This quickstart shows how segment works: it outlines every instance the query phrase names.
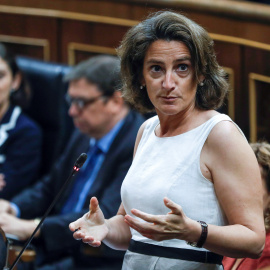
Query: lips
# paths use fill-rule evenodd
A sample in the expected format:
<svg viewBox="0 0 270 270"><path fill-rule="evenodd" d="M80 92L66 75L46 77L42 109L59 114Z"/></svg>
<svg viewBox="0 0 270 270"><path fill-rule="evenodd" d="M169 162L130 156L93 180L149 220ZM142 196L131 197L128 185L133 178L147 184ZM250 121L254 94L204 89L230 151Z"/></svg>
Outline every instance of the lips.
<svg viewBox="0 0 270 270"><path fill-rule="evenodd" d="M173 101L177 99L177 97L173 96L161 96L162 99L166 101Z"/></svg>

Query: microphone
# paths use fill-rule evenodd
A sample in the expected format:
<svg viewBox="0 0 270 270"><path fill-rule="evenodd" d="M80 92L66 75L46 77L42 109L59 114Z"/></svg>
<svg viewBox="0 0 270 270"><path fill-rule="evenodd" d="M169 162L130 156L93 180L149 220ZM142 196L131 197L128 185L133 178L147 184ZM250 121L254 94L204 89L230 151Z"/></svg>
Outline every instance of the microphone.
<svg viewBox="0 0 270 270"><path fill-rule="evenodd" d="M73 169L75 169L77 171L82 167L85 162L87 158L87 154L83 153L78 157L78 158L75 163Z"/></svg>
<svg viewBox="0 0 270 270"><path fill-rule="evenodd" d="M64 190L74 175L78 172L85 162L87 158L87 154L83 153L77 158L77 159L69 176L57 195L56 196L51 204L40 221L36 228L25 244L18 256L17 255L16 259L10 268L5 267L4 270L10 270L14 269L14 268L25 250L28 246L32 240L34 236L41 226L55 204L62 194Z"/></svg>

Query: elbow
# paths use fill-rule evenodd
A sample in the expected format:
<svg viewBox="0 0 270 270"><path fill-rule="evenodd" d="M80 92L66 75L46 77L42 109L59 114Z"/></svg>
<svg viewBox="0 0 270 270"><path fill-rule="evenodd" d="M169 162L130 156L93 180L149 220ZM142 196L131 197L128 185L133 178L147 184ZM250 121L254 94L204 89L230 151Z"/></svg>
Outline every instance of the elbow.
<svg viewBox="0 0 270 270"><path fill-rule="evenodd" d="M256 240L256 245L255 243L252 249L250 249L250 253L248 257L253 259L257 259L260 258L263 252L265 244L265 237L260 237L260 240L259 238L257 242Z"/></svg>
<svg viewBox="0 0 270 270"><path fill-rule="evenodd" d="M259 249L249 254L251 255L247 256L252 259L257 259L261 257L263 251L264 245L263 245L262 249Z"/></svg>

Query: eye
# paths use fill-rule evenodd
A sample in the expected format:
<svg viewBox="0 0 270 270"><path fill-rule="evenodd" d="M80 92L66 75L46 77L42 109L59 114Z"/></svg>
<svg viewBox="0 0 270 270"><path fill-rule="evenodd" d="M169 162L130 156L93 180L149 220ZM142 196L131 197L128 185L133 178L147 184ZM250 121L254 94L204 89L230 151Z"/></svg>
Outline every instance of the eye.
<svg viewBox="0 0 270 270"><path fill-rule="evenodd" d="M186 64L180 64L180 66L179 64L177 69L180 71L187 71L188 67L188 65Z"/></svg>
<svg viewBox="0 0 270 270"><path fill-rule="evenodd" d="M151 66L151 71L156 72L157 72L161 71L161 67L158 65L155 65Z"/></svg>

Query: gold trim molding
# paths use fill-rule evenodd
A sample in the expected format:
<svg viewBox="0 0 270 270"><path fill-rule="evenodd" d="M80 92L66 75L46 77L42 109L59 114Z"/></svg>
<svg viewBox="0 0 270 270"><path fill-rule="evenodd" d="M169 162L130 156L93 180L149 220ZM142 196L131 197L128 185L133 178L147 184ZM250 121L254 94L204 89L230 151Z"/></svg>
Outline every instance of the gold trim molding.
<svg viewBox="0 0 270 270"><path fill-rule="evenodd" d="M59 19L65 19L83 21L97 23L108 24L122 26L131 27L139 23L139 21L134 20L117 18L113 17L81 13L57 10L36 8L0 5L0 13L15 14L21 15L38 16L49 17ZM270 45L266 43L263 43L242 38L241 38L213 33L209 33L213 40L221 41L236 44L257 48L270 51Z"/></svg>
<svg viewBox="0 0 270 270"><path fill-rule="evenodd" d="M250 40L231 36L217 34L211 33L209 34L212 39L217 41L221 41L234 44L242 45L255 48L266 50L270 51L270 45L268 44L263 43Z"/></svg>
<svg viewBox="0 0 270 270"><path fill-rule="evenodd" d="M83 21L100 23L107 24L117 25L130 27L140 22L138 21L111 17L98 15L87 14L75 12L64 11L48 9L35 8L23 7L14 6L0 5L0 13L14 14L34 16L38 16L58 18L76 20Z"/></svg>
<svg viewBox="0 0 270 270"><path fill-rule="evenodd" d="M257 106L256 87L256 81L258 81L270 84L270 77L254 73L250 73L249 76L249 110L250 130L250 142L256 142L257 140Z"/></svg>
<svg viewBox="0 0 270 270"><path fill-rule="evenodd" d="M113 48L100 46L77 43L76 43L73 42L68 44L68 64L70 65L74 65L76 64L75 53L77 51L88 52L92 53L105 54L116 55L116 49Z"/></svg>
<svg viewBox="0 0 270 270"><path fill-rule="evenodd" d="M16 36L2 35L0 35L0 41L3 42L14 44L20 44L32 46L43 47L43 60L45 61L49 61L50 59L50 45L48 40L44 39L32 38Z"/></svg>

